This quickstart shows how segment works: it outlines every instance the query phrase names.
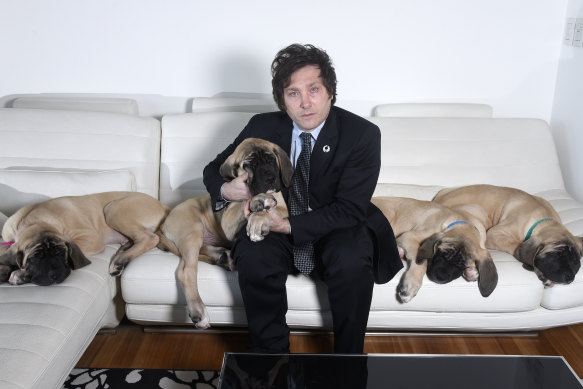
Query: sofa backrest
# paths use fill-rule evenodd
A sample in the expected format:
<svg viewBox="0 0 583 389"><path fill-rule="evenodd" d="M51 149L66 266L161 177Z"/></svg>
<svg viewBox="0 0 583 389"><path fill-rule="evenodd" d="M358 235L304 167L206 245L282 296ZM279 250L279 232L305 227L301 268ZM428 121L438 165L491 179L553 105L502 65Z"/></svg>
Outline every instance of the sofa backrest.
<svg viewBox="0 0 583 389"><path fill-rule="evenodd" d="M0 150L0 172L6 181L11 180L16 182L26 180L38 180L37 186L42 194L44 182L55 185L60 182L62 186L72 186L62 188L61 195L83 193L93 183L99 182L105 185L93 185L94 189L118 187L125 189L125 185L112 185L113 180L125 180L128 176L134 181L136 190L158 198L160 150L160 122L152 118L124 114L81 111L4 108L0 110L0 136L2 140Z"/></svg>
<svg viewBox="0 0 583 389"><path fill-rule="evenodd" d="M88 96L84 94L77 95L59 94L54 95L48 94L38 94L19 97L15 98L11 103L12 108L39 109L74 110L78 110L102 112L121 113L132 115L138 115L139 113L137 100L127 98L121 98Z"/></svg>
<svg viewBox="0 0 583 389"><path fill-rule="evenodd" d="M386 195L403 196L429 200L443 187L483 183L514 187L533 193L551 189L565 189L550 128L545 121L536 119L472 118L414 118L370 117L366 118L380 127L382 136L382 165L375 196ZM160 186L160 199L170 207L191 197L207 194L202 179L203 168L239 134L253 114L240 112L207 112L163 116L162 122L162 140Z"/></svg>
<svg viewBox="0 0 583 389"><path fill-rule="evenodd" d="M202 175L204 167L234 140L254 114L246 112L197 112L195 113L165 115L162 119L161 168L160 175L160 200L169 206L173 206L189 198L203 195L207 193L203 182Z"/></svg>
<svg viewBox="0 0 583 389"><path fill-rule="evenodd" d="M564 189L564 184L555 147L550 128L545 121L537 119L473 118L410 118L372 117L368 119L380 127L382 134L382 164L377 191L384 185L389 187L394 184L404 184L438 186L458 186L482 183L514 187L533 193L551 189Z"/></svg>
<svg viewBox="0 0 583 389"><path fill-rule="evenodd" d="M378 105L373 110L373 116L384 117L493 117L493 108L487 104L471 103L391 103Z"/></svg>

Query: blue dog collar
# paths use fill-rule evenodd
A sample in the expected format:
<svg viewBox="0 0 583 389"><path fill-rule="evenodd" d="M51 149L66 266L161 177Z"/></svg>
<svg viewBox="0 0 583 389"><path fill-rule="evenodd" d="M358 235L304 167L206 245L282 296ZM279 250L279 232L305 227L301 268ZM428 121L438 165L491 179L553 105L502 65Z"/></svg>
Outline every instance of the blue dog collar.
<svg viewBox="0 0 583 389"><path fill-rule="evenodd" d="M468 222L464 221L456 221L451 223L444 229L446 230L455 225L460 224L469 224ZM473 226L476 230L477 231L479 232L478 228L475 226Z"/></svg>
<svg viewBox="0 0 583 389"><path fill-rule="evenodd" d="M530 228L527 233L525 238L523 242L527 241L531 236L536 226L541 223L547 221L551 221L554 219L550 218L543 218L534 223Z"/></svg>
<svg viewBox="0 0 583 389"><path fill-rule="evenodd" d="M468 224L467 222L463 221L456 221L451 223L445 228L448 229L453 226L459 224Z"/></svg>

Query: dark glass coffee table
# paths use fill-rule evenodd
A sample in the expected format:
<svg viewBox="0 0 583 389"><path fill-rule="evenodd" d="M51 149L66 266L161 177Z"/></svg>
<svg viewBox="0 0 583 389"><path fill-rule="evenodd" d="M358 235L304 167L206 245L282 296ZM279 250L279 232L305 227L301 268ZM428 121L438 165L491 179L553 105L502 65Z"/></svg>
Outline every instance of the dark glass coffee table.
<svg viewBox="0 0 583 389"><path fill-rule="evenodd" d="M404 388L409 389L426 388L437 389L441 388L452 389L535 389L539 388L560 389L579 389L583 387L579 379L563 357L559 356L510 356L488 355L454 355L378 354L356 355L314 354L274 354L225 353L219 381L219 389L240 389L244 388L259 389L328 389L381 389Z"/></svg>

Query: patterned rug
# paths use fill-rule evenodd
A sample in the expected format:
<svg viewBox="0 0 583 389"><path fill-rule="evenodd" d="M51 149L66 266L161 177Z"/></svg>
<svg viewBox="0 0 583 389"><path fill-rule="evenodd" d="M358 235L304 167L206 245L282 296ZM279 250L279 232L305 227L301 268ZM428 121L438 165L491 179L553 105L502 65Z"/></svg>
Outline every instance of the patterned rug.
<svg viewBox="0 0 583 389"><path fill-rule="evenodd" d="M64 384L62 389L168 389L215 389L218 387L219 375L218 371L175 370L141 369L73 369Z"/></svg>

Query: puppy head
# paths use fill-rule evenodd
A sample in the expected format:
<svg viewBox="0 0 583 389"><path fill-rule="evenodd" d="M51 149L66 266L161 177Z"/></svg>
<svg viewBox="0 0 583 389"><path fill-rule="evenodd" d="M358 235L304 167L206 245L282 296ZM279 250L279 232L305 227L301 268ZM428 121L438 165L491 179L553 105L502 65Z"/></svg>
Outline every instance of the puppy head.
<svg viewBox="0 0 583 389"><path fill-rule="evenodd" d="M416 261L420 263L425 260L429 260L426 274L430 280L439 284L444 284L452 281L463 275L466 268L466 256L463 242L459 239L449 237L445 237L443 233L436 233L431 236L422 242L419 249Z"/></svg>
<svg viewBox="0 0 583 389"><path fill-rule="evenodd" d="M277 145L271 142L256 138L248 138L242 142L220 167L220 174L226 178L234 178L246 172L248 173L247 184L253 196L260 193L279 192L284 187L289 187L293 174L293 167L289 157L286 152Z"/></svg>
<svg viewBox="0 0 583 389"><path fill-rule="evenodd" d="M581 258L583 255L583 238L573 236L569 233L565 231L558 235L549 230L542 234L537 234L519 245L515 251L514 256L522 262L527 269L533 270L539 279L547 286L552 286L556 283L561 284L570 284L574 279L581 266Z"/></svg>
<svg viewBox="0 0 583 389"><path fill-rule="evenodd" d="M27 281L42 286L46 286L64 281L70 274L72 269L76 269L91 263L83 254L77 245L71 242L65 241L55 234L51 232L46 231L38 234L32 239L26 239L24 245L15 244L11 254L18 268L25 272Z"/></svg>
<svg viewBox="0 0 583 389"><path fill-rule="evenodd" d="M474 227L457 227L457 231L447 230L433 235L421 243L417 259L428 258L427 277L434 282L441 284L447 283L462 276L468 281L478 281L479 291L483 297L489 296L496 287L498 279L497 271L489 252L479 246L479 236L477 231L467 230Z"/></svg>

